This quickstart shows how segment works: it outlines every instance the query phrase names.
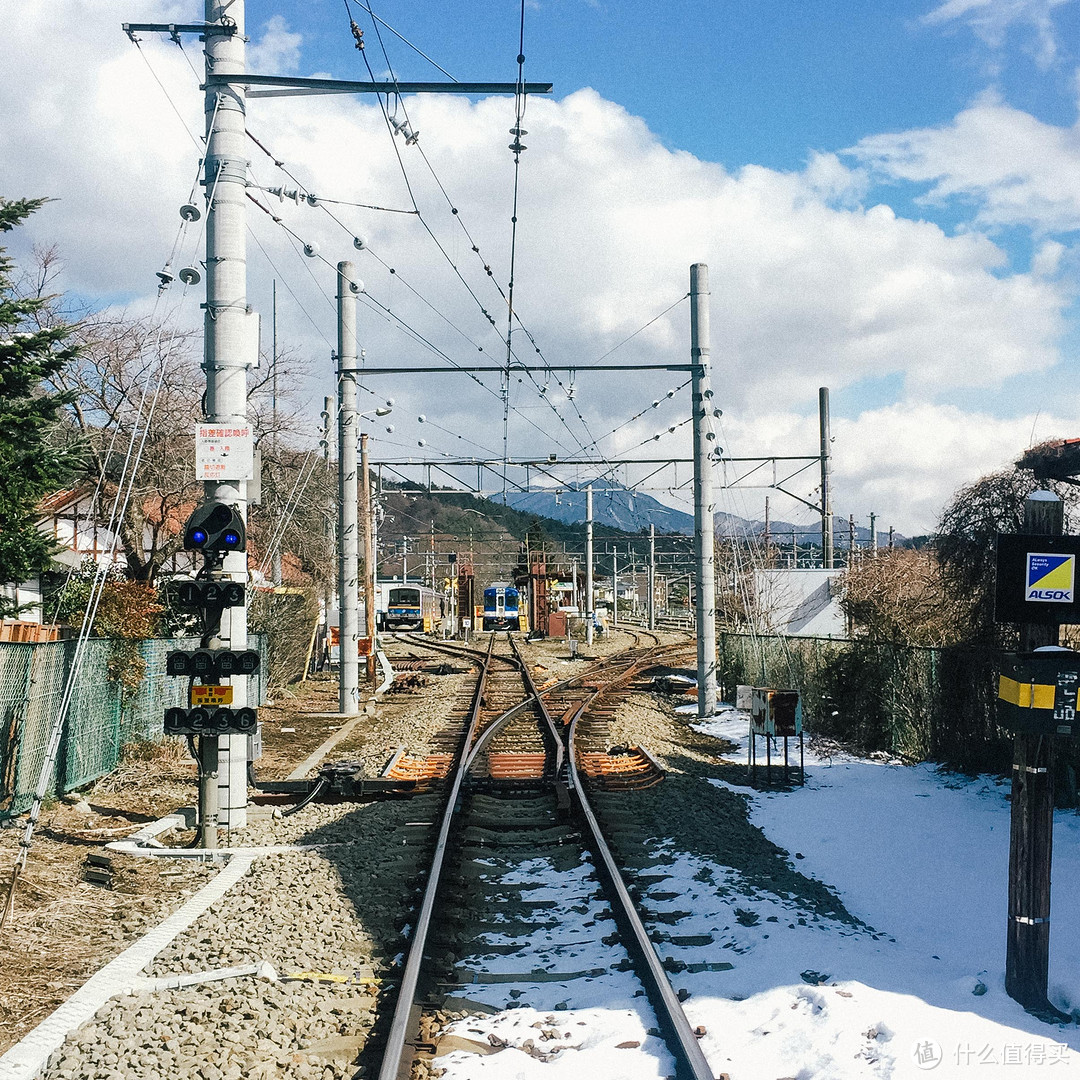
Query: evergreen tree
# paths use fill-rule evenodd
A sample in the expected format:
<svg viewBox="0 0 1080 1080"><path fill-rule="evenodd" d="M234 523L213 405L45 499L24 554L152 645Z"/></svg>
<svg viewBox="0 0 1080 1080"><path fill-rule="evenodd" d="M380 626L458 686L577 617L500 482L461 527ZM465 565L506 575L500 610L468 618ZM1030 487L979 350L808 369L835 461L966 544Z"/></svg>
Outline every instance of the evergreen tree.
<svg viewBox="0 0 1080 1080"><path fill-rule="evenodd" d="M37 530L37 507L42 497L61 487L73 468L76 454L60 428L60 410L70 399L67 395L44 392L42 381L55 375L75 354L68 341L72 328L63 325L42 327L34 315L48 302L48 298L20 298L13 279L14 263L0 247L0 584L18 584L34 578L48 569L55 546L51 537ZM10 232L46 201L42 199L0 200L0 232ZM0 617L15 614L14 603L0 595Z"/></svg>

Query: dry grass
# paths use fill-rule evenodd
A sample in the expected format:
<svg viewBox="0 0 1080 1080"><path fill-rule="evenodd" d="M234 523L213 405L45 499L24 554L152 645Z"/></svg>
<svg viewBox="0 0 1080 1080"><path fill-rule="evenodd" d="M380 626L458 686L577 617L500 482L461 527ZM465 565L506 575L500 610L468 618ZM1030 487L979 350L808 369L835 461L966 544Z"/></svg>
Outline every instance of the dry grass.
<svg viewBox="0 0 1080 1080"><path fill-rule="evenodd" d="M105 851L104 844L135 832L145 824L197 800L196 767L183 740L135 743L125 747L119 767L84 791L45 808L16 893L13 916L0 937L0 1053L11 1046L64 1001L97 970L180 905L214 871L204 866L124 856ZM333 711L337 703L337 682L324 678L278 693L275 703L259 709L264 725L267 773L284 775L326 737L336 721L297 718L300 711ZM23 830L20 820L0 830L0 906L4 900ZM88 853L108 853L114 862L114 888L110 891L81 880ZM297 732L281 732L281 727L295 727Z"/></svg>
<svg viewBox="0 0 1080 1080"><path fill-rule="evenodd" d="M140 827L128 817L144 818L142 813L125 811L102 814L62 802L44 811L38 833L16 891L13 914L0 943L0 1052L15 1042L59 1005L94 972L181 903L211 872L200 866L179 866L114 855L114 888L110 890L83 882L82 872L88 853L103 850L103 843ZM0 872L5 896L23 830L12 828L0 831ZM144 804L154 797L145 791L146 775L142 773L139 801Z"/></svg>
<svg viewBox="0 0 1080 1080"><path fill-rule="evenodd" d="M183 743L137 743L126 748L119 768L86 790L45 807L15 895L13 915L0 939L0 1051L14 1043L58 1006L94 972L178 906L211 873L205 868L162 863L105 852L104 844L135 832L145 824L193 800L195 769ZM0 832L0 904L6 896L23 829L19 820ZM90 852L106 853L113 859L114 885L112 890L83 882L83 869Z"/></svg>

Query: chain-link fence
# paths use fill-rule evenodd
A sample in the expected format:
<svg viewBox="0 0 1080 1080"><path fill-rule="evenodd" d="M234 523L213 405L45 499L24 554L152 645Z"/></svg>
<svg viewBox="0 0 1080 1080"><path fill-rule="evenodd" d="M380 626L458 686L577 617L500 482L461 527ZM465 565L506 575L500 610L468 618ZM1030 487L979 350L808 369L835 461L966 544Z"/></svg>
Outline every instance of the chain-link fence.
<svg viewBox="0 0 1080 1080"><path fill-rule="evenodd" d="M733 695L736 683L799 689L808 728L863 750L883 750L910 760L937 760L965 769L1002 771L1009 767L1011 747L1009 736L996 723L996 679L1001 661L996 651L967 645L933 649L882 641L753 635L722 632L718 634L718 673L727 693Z"/></svg>
<svg viewBox="0 0 1080 1080"><path fill-rule="evenodd" d="M136 644L145 666L145 674L134 692L128 691L110 674L110 660L115 660L116 643L106 638L86 641L79 670L75 672L71 701L49 790L53 795L70 791L109 773L118 763L124 744L162 738L163 714L168 707L186 706L187 681L165 675L166 655L171 650L199 648L199 639L147 640ZM39 643L0 642L0 817L12 816L29 808L45 757L49 735L75 660L76 640ZM251 634L248 646L261 652L260 673L249 682L253 704L263 704L267 695L266 637Z"/></svg>

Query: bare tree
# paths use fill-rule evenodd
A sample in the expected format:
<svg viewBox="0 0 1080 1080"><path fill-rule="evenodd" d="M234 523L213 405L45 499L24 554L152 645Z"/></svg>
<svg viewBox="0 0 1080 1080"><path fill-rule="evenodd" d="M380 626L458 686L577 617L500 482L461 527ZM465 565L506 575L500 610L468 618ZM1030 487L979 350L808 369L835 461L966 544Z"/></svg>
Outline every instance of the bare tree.
<svg viewBox="0 0 1080 1080"><path fill-rule="evenodd" d="M916 550L897 548L866 555L855 562L843 575L840 603L856 634L870 638L917 646L938 647L954 643L960 632L955 602L945 592L941 566L933 549Z"/></svg>
<svg viewBox="0 0 1080 1080"><path fill-rule="evenodd" d="M1069 518L1076 515L1077 493L1075 487L1056 481L1037 481L1031 471L1016 468L985 476L959 490L942 514L934 544L941 565L944 588L953 607L959 637L963 640L991 644L997 641L998 635L993 619L995 577L995 546L997 533L1018 533L1023 525L1025 498L1039 487L1055 491L1065 504L1067 533Z"/></svg>
<svg viewBox="0 0 1080 1080"><path fill-rule="evenodd" d="M201 333L152 319L107 311L79 313L76 338L79 348L77 359L51 380L54 389L69 394L68 428L84 447L84 480L98 492L97 517L105 522L123 478L134 468L127 508L117 530L130 579L151 583L182 545L182 525L203 494L194 469L194 434L197 421L203 415L202 390L205 382L198 359ZM256 442L266 451L268 472L274 479L266 491L271 503L264 514L253 514L252 536L257 541L262 521L279 522L285 505L279 500L291 487L290 471L298 468L297 451L290 445L298 423L293 410L271 408L272 387L286 404L293 389L292 369L298 356L288 349L265 361L249 376L249 400ZM35 266L20 282L22 293L44 299L37 316L43 325L74 321L60 298L50 296L63 264L54 248L37 250ZM307 535L301 528L292 534Z"/></svg>

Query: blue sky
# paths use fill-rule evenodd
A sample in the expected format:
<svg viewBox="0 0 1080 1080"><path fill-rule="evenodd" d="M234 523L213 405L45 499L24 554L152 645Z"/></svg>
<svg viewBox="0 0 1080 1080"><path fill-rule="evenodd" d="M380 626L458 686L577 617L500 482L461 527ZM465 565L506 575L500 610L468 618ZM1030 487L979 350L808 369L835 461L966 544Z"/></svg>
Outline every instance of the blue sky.
<svg viewBox="0 0 1080 1080"><path fill-rule="evenodd" d="M1039 47L1034 30L1022 21L1009 27L998 49L981 42L965 20L933 25L925 18L940 5L924 0L895 0L885 5L856 0L742 0L720 3L684 2L655 3L542 0L526 5L526 77L554 83L556 98L588 86L645 119L666 144L735 170L748 162L783 170L800 168L812 150L842 150L868 134L946 123L993 80L1010 102L1048 123L1069 124L1076 118L1073 76L1080 25L1077 5L1067 3L1053 12L1059 55L1050 69L1040 69L1031 53ZM460 80L514 80L520 10L513 0L414 3L386 0L370 8ZM256 29L282 13L304 36L301 67L360 78L361 62L352 46L343 0L315 0L299 9L261 0L247 3L249 28ZM384 40L399 78L428 79L442 76L384 29ZM364 29L374 70L383 70L370 16L354 3L353 14Z"/></svg>
<svg viewBox="0 0 1080 1080"><path fill-rule="evenodd" d="M552 363L589 363L613 349L685 293L690 262L710 264L716 387L725 411L721 441L730 454L814 452L817 386L832 388L838 512L924 532L957 486L1015 459L1031 437L1074 436L1078 378L1077 232L1080 227L1080 0L903 0L886 5L834 0L656 4L530 0L526 12L526 79L555 83L551 99L530 99L521 175L516 308ZM14 244L59 244L67 265L63 285L96 303L148 310L196 170L202 118L197 76L171 42L146 35L138 51L119 32L120 20L197 20L197 0L57 0L48 12L30 8L0 30L0 91L11 105L0 121L6 192L56 196ZM383 316L387 306L458 363L503 347L416 219L341 206L342 231L319 210L277 201L257 189L297 183L253 150L249 180L295 235L319 244L321 257L306 261L284 230L252 211L248 300L267 315L272 278L279 279L279 332L303 358L298 416L316 415L329 381L334 261L354 257L369 290L361 328L370 362L426 363L433 357ZM508 279L513 100L432 98L404 101L426 156L462 214L452 219L415 146L398 148L424 218L489 309L501 310L492 282ZM403 207L409 202L391 135L370 98L314 98L250 103L249 123L308 191L348 201ZM604 432L604 454L689 449L670 387L630 373L616 381L582 376L576 398L514 384L512 454L577 447ZM374 11L461 80L513 81L520 9L513 0L384 0ZM365 78L341 0L292 4L247 0L250 70ZM496 389L407 379L397 388L396 433L382 436L387 453L461 454L464 434L488 446L502 440L475 420L500 413ZM611 354L628 362L686 356L685 303ZM442 77L386 29L382 33L397 77L408 81ZM719 509L760 517L764 492L724 492ZM377 76L386 68L369 16L351 0ZM168 295L170 317L198 326L197 298ZM414 418L440 416L444 446ZM482 261L468 252L462 222L482 247ZM357 256L350 233L365 235L369 247ZM201 67L198 42L187 42L188 59Z"/></svg>

